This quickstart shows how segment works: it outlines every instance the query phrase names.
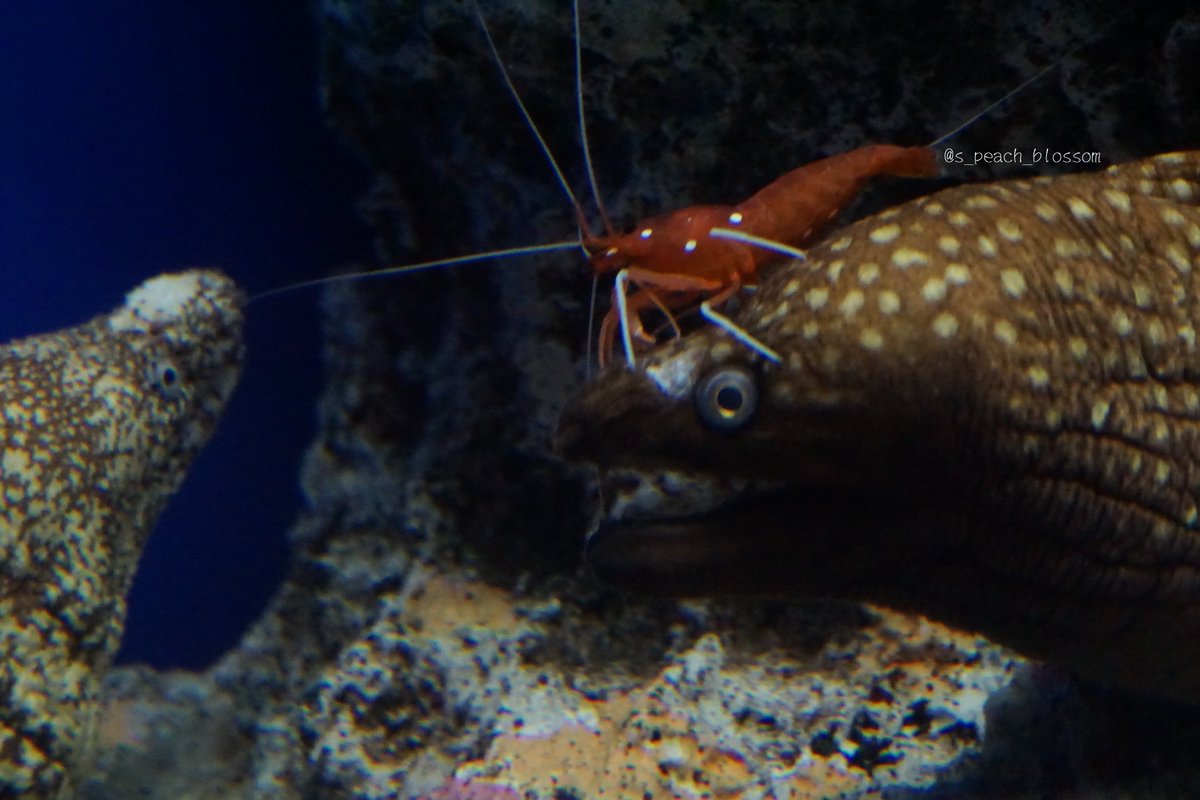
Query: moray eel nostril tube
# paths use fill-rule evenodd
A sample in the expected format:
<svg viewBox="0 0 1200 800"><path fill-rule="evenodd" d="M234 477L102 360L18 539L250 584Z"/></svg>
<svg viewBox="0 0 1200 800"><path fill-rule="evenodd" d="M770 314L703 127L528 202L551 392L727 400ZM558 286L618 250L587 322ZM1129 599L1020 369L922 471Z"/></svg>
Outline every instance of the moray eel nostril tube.
<svg viewBox="0 0 1200 800"><path fill-rule="evenodd" d="M153 278L128 294L122 307L80 326L7 343L0 351L0 474L4 495L0 508L0 797L65 797L73 794L76 772L86 763L100 679L116 651L125 618L125 600L144 542L159 513L181 482L194 456L210 436L238 380L242 356L242 294L232 281L215 271L193 271Z"/></svg>
<svg viewBox="0 0 1200 800"><path fill-rule="evenodd" d="M928 615L1109 683L1200 703L1200 348L1200 151L1162 155L1095 173L955 187L847 226L810 250L809 260L770 274L734 320L783 356L780 365L766 363L714 330L702 330L650 352L641 371L608 370L583 389L563 412L557 443L566 457L597 462L605 475L608 516L587 546L598 573L628 587L685 595L727 591L854 598ZM755 396L752 412L741 414L740 386ZM732 393L701 390L714 382Z"/></svg>

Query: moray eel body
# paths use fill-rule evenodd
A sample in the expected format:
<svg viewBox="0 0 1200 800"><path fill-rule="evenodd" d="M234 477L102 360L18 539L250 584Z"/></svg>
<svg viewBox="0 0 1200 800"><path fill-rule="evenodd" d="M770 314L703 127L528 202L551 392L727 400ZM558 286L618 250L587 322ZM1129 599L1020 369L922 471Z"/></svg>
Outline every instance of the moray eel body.
<svg viewBox="0 0 1200 800"><path fill-rule="evenodd" d="M604 372L569 404L560 423L558 445L566 457L597 462L604 471L609 518L589 540L588 556L602 577L632 588L686 595L727 591L852 598L928 615L1106 682L1200 703L1200 224L1200 151L1162 155L1095 173L957 187L850 225L767 278L734 320L783 356L781 365L766 364L717 330L707 327L649 352L638 369Z"/></svg>
<svg viewBox="0 0 1200 800"><path fill-rule="evenodd" d="M0 351L0 473L4 494L0 509L0 798L70 796L77 785L73 776L86 761L95 718L98 682L117 648L125 616L125 600L143 544L157 516L181 482L194 455L209 437L238 379L241 360L241 293L229 279L213 271L195 271L153 278L128 295L124 306L78 327L7 343Z"/></svg>

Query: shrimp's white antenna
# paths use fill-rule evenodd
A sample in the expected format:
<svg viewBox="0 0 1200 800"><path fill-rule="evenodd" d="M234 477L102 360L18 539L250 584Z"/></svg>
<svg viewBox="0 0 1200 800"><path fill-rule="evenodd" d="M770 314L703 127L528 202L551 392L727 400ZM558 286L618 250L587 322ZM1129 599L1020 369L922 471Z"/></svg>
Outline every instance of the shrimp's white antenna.
<svg viewBox="0 0 1200 800"><path fill-rule="evenodd" d="M406 265L339 274L295 283L267 290L251 297L247 303L266 297L302 289L349 281L383 277L470 263L554 251L573 249L579 246L578 241L571 240L551 243L508 248L446 258Z"/></svg>
<svg viewBox="0 0 1200 800"><path fill-rule="evenodd" d="M575 55L575 89L577 105L579 130L586 170L595 202L605 228L605 233L610 236L614 236L614 229L610 218L601 198L590 151L589 139L587 131L582 84L582 72L581 33L579 0L573 0L574 47Z"/></svg>
<svg viewBox="0 0 1200 800"><path fill-rule="evenodd" d="M934 148L953 137L1012 98L1059 66L1076 53L1101 39L1118 21L1128 13L1128 9L1115 16L1102 26L1098 34L1078 43L1072 47L997 100L993 102L949 132L931 141L926 147Z"/></svg>
<svg viewBox="0 0 1200 800"><path fill-rule="evenodd" d="M582 207L567 181L547 143L523 101L503 62L478 3L474 0L472 4L491 52L508 90L551 167L559 183L575 210L578 222L586 237L591 238Z"/></svg>

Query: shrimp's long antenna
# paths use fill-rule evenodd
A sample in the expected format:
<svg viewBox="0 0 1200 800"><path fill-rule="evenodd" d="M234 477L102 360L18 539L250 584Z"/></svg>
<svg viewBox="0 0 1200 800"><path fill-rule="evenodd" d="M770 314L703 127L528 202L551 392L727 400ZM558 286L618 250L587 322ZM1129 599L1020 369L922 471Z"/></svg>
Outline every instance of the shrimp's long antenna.
<svg viewBox="0 0 1200 800"><path fill-rule="evenodd" d="M574 47L575 55L575 89L577 105L579 130L584 160L589 182L596 205L607 235L611 237L615 236L615 231L605 206L601 198L592 160L587 130L582 83L581 30L579 0L573 0Z"/></svg>
<svg viewBox="0 0 1200 800"><path fill-rule="evenodd" d="M993 102L949 132L930 142L927 147L934 148L953 137L1000 106L1051 71L1058 67L1063 61L1087 43L1081 43L1041 69L1016 87L997 100Z"/></svg>
<svg viewBox="0 0 1200 800"><path fill-rule="evenodd" d="M593 336L595 317L595 312L598 290L599 275L597 271L593 270L591 285L589 296L588 331L585 350L585 379L590 379L591 375L591 348Z"/></svg>
<svg viewBox="0 0 1200 800"><path fill-rule="evenodd" d="M561 187L569 199L576 213L578 223L586 238L592 238L582 207L568 183L547 143L523 101L503 62L478 3L473 0L472 5L480 24L489 47L509 92L547 159Z"/></svg>
<svg viewBox="0 0 1200 800"><path fill-rule="evenodd" d="M1123 17L1129 12L1127 10L1116 15L1101 27L1100 33L1076 44L1000 98L993 102L949 132L933 140L926 147L934 148L960 133L965 129L1000 106L1059 66L1074 54L1096 42Z"/></svg>
<svg viewBox="0 0 1200 800"><path fill-rule="evenodd" d="M252 296L247 303L267 297L297 290L348 281L389 276L470 263L539 253L572 249L579 247L579 242L575 240L501 249L467 255L446 258L400 266L346 273L308 280L270 289Z"/></svg>

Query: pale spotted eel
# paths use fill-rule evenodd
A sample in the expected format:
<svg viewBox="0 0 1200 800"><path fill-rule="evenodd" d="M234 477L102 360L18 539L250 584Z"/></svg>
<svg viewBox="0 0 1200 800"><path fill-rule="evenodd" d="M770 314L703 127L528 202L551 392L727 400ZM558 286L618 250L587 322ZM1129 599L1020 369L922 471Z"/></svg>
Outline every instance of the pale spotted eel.
<svg viewBox="0 0 1200 800"><path fill-rule="evenodd" d="M0 474L4 495L0 508L0 798L72 796L94 730L99 682L117 647L125 618L125 600L143 544L160 511L180 484L195 454L210 436L238 379L242 355L242 294L228 278L213 271L193 271L153 278L130 293L121 307L80 326L7 343L0 352Z"/></svg>

